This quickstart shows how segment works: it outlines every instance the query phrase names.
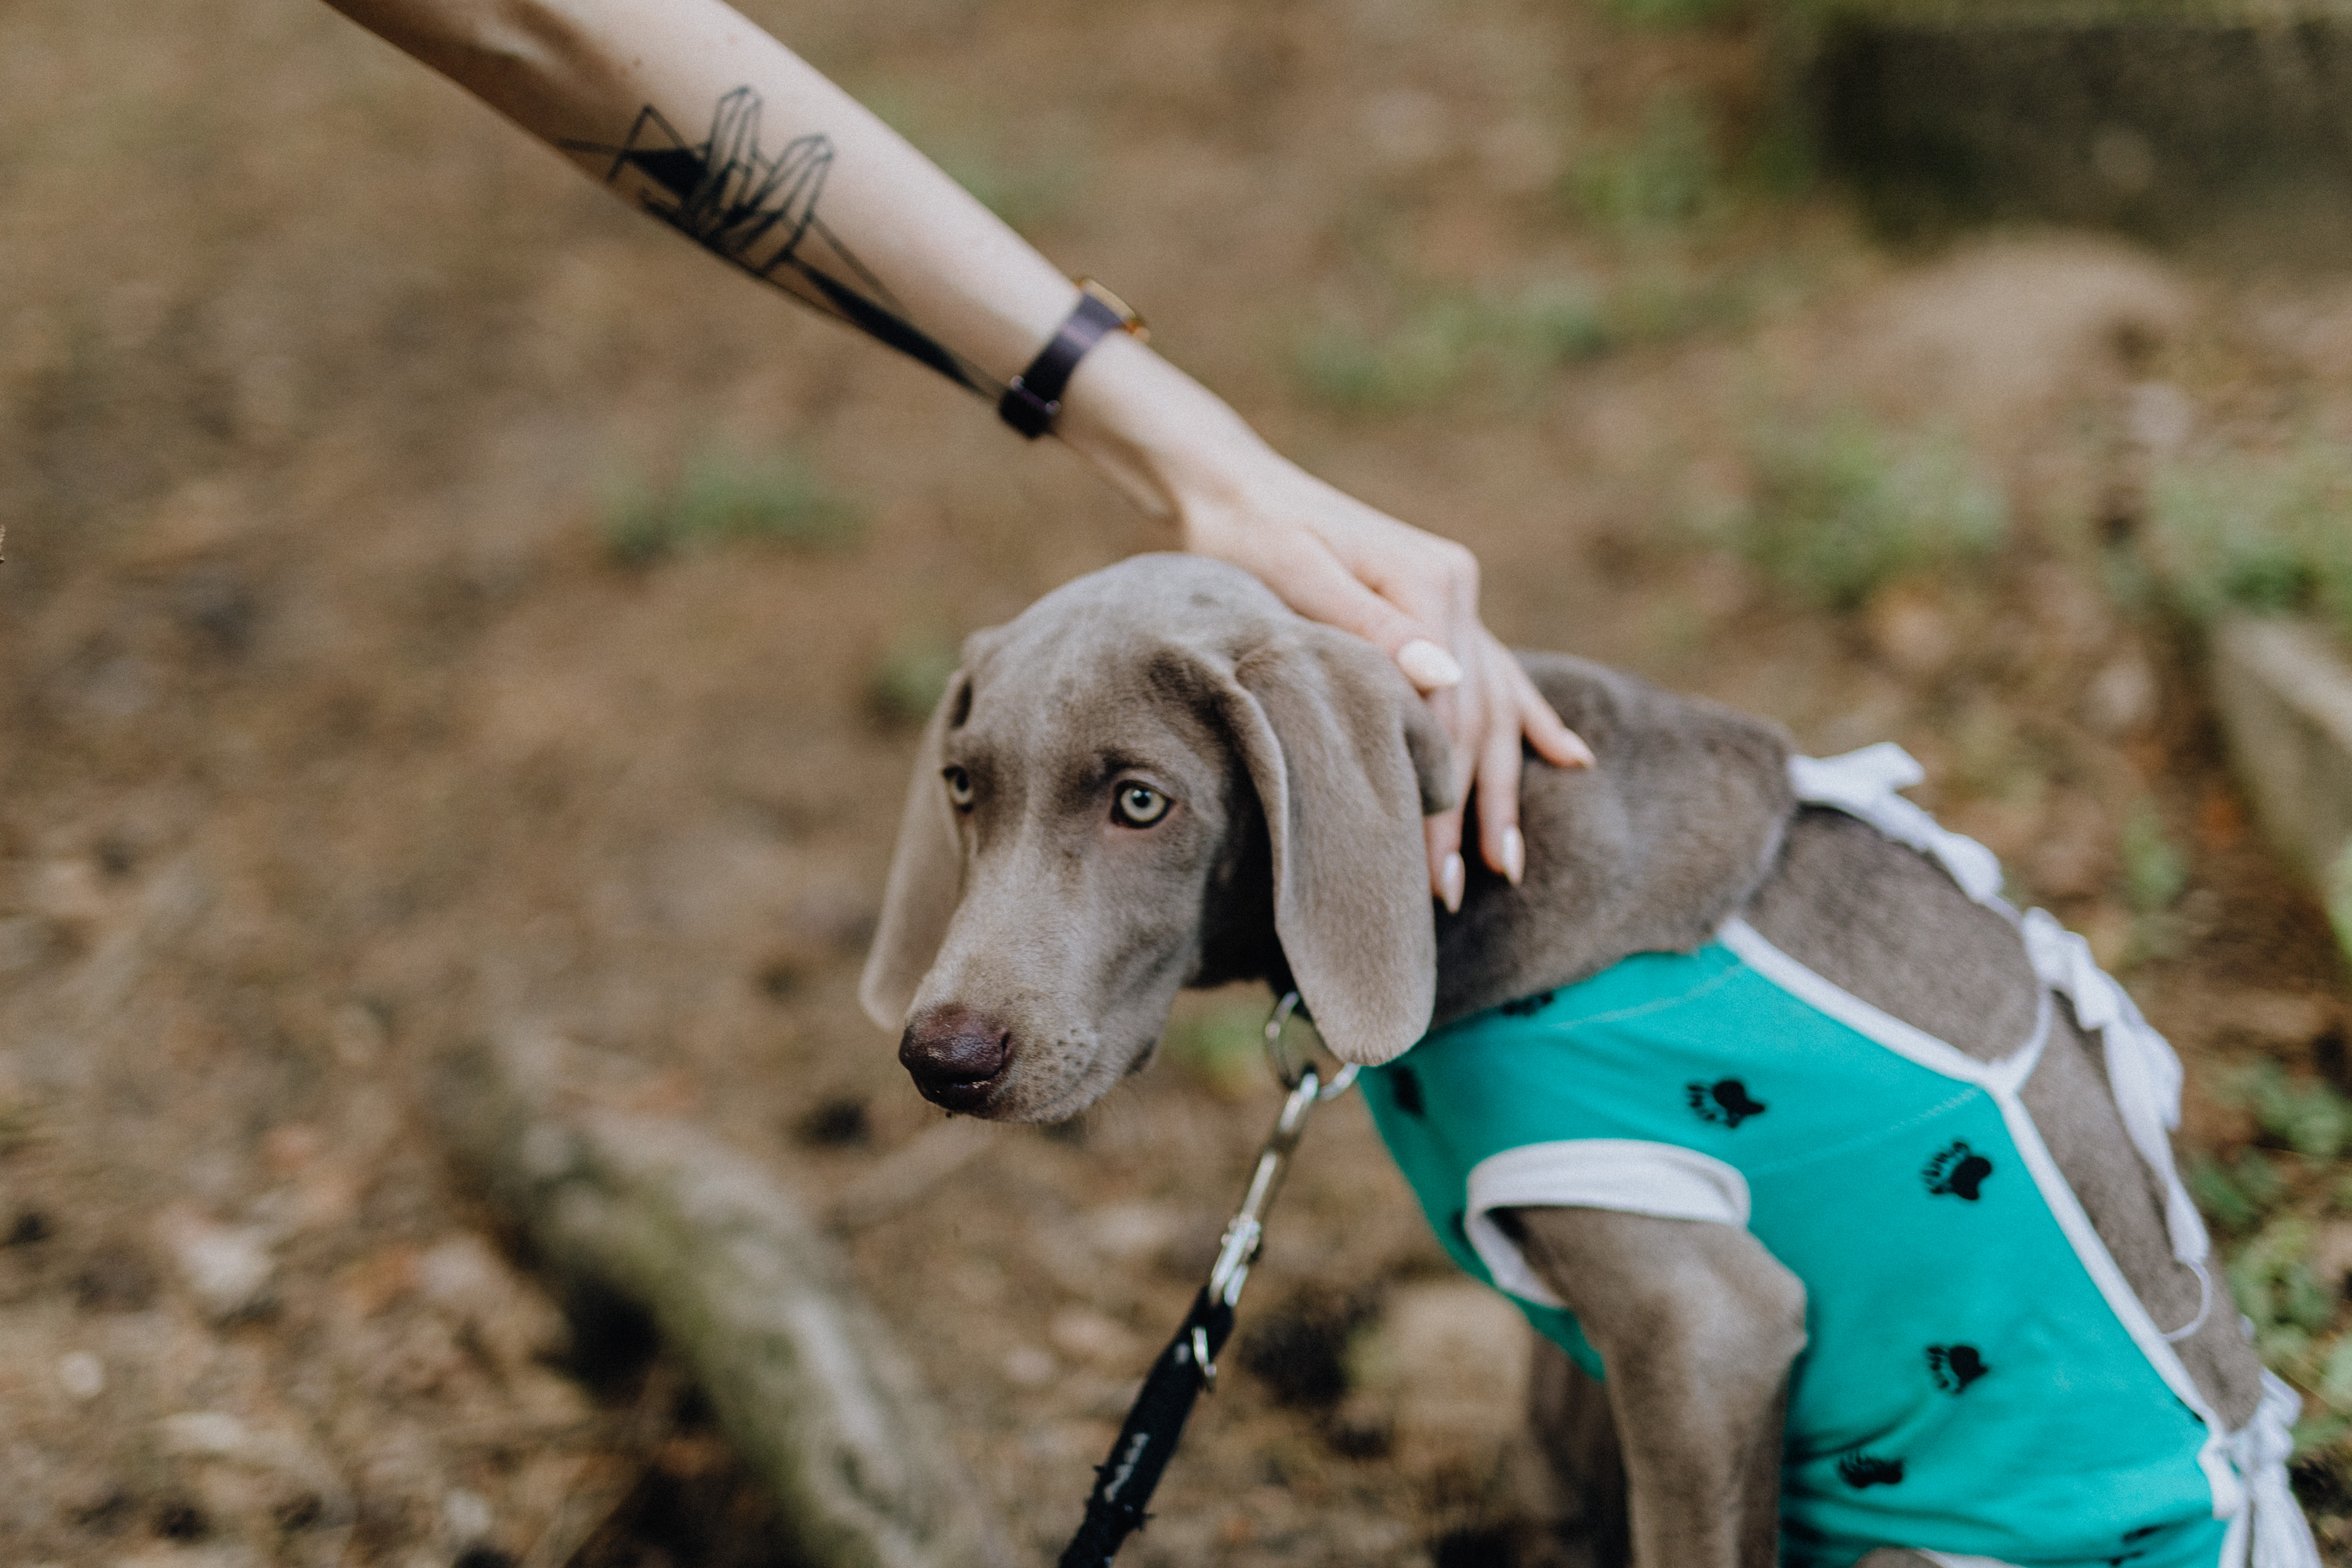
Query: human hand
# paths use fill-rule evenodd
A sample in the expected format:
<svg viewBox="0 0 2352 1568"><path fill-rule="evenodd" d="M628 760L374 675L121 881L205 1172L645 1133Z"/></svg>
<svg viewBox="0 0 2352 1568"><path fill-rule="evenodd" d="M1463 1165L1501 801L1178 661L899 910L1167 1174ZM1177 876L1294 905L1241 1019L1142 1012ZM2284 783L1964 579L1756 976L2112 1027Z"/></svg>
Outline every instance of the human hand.
<svg viewBox="0 0 2352 1568"><path fill-rule="evenodd" d="M1403 523L1309 475L1266 446L1229 406L1130 337L1114 333L1088 354L1076 371L1056 434L1149 511L1176 523L1184 549L1230 562L1254 574L1298 613L1364 637L1381 648L1430 700L1451 742L1454 804L1424 822L1432 888L1450 910L1459 909L1467 875L1460 851L1466 810L1475 805L1484 862L1516 885L1525 869L1525 847L1517 824L1522 737L1556 767L1591 766L1591 752L1559 718L1520 666L1478 620L1478 563L1467 548Z"/></svg>
<svg viewBox="0 0 2352 1568"><path fill-rule="evenodd" d="M1349 497L1261 447L1245 475L1178 508L1184 547L1249 569L1298 613L1365 637L1382 648L1432 703L1451 741L1454 805L1424 822L1433 889L1450 910L1459 909L1466 878L1461 850L1465 811L1475 804L1482 859L1516 886L1525 870L1525 847L1517 823L1523 736L1545 760L1560 768L1590 766L1593 756L1581 739L1561 722L1519 664L1478 619L1479 565L1466 547L1409 526Z"/></svg>

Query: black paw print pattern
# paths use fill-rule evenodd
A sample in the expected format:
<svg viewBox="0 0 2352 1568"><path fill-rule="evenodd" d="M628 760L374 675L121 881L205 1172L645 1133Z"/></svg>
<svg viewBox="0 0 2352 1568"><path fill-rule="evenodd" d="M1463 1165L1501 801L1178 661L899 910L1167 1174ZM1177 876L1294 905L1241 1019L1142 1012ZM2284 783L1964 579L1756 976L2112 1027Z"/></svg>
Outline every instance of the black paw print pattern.
<svg viewBox="0 0 2352 1568"><path fill-rule="evenodd" d="M1520 1018L1531 1016L1539 1012L1553 1001L1555 994L1554 991L1542 991L1527 997L1517 999L1501 1005L1499 1011L1507 1016Z"/></svg>
<svg viewBox="0 0 2352 1568"><path fill-rule="evenodd" d="M1412 1116L1421 1117L1424 1110L1423 1099L1417 1077L1411 1068L1400 1066L1390 1069L1390 1081L1392 1097L1398 1109Z"/></svg>
<svg viewBox="0 0 2352 1568"><path fill-rule="evenodd" d="M1864 1489L1873 1486L1899 1484L1904 1479L1905 1468L1902 1459L1888 1459L1856 1452L1843 1457L1835 1467L1841 1479L1855 1489Z"/></svg>
<svg viewBox="0 0 2352 1568"><path fill-rule="evenodd" d="M1685 1086L1687 1106L1703 1121L1736 1130L1744 1121L1763 1114L1769 1106L1751 1099L1742 1079L1726 1078L1710 1084L1694 1079Z"/></svg>
<svg viewBox="0 0 2352 1568"><path fill-rule="evenodd" d="M2123 1549L2120 1553L2105 1560L2111 1568L2119 1568L2123 1563L2145 1555L2148 1538L2159 1532L2161 1526L2147 1526L2125 1532L2121 1538Z"/></svg>
<svg viewBox="0 0 2352 1568"><path fill-rule="evenodd" d="M1973 1151L1965 1141L1956 1141L1931 1157L1921 1173L1930 1195L1954 1195L1971 1203L1979 1201L1981 1184L1995 1170L1990 1159Z"/></svg>
<svg viewBox="0 0 2352 1568"><path fill-rule="evenodd" d="M1966 1344L1931 1345L1926 1348L1926 1358L1937 1386L1944 1392L1957 1395L1992 1370L1982 1359L1978 1348Z"/></svg>

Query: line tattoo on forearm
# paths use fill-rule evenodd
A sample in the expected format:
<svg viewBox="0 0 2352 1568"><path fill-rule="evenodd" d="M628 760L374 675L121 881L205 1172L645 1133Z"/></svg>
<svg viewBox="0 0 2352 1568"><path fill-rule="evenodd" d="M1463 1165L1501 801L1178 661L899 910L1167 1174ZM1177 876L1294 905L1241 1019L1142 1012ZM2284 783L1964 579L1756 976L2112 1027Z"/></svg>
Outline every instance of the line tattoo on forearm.
<svg viewBox="0 0 2352 1568"><path fill-rule="evenodd" d="M691 143L651 104L642 108L620 145L565 140L563 149L610 156L606 183L618 186L635 174L637 201L646 211L747 272L931 367L961 385L992 398L998 390L986 374L908 322L904 308L818 216L819 201L835 153L831 139L820 132L794 137L773 155L761 151L759 140L762 99L747 85L725 94L716 104L708 138Z"/></svg>

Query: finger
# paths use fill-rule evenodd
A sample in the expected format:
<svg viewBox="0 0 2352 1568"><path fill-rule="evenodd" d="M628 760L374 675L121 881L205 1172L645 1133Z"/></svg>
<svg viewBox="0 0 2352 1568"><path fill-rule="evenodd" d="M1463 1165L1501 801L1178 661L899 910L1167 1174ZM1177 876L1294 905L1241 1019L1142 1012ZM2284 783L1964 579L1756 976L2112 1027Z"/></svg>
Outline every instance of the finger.
<svg viewBox="0 0 2352 1568"><path fill-rule="evenodd" d="M1467 874L1459 851L1464 809L1459 804L1449 810L1423 819L1433 893L1443 902L1450 913L1459 911Z"/></svg>
<svg viewBox="0 0 2352 1568"><path fill-rule="evenodd" d="M1491 725L1480 754L1474 798L1477 807L1482 860L1514 886L1519 885L1525 868L1525 845L1518 826L1521 767L1520 738L1517 725L1507 722Z"/></svg>
<svg viewBox="0 0 2352 1568"><path fill-rule="evenodd" d="M1546 762L1561 768L1583 768L1594 765L1596 759L1587 742L1560 720L1549 702L1513 659L1512 666L1518 688L1517 708L1520 732Z"/></svg>
<svg viewBox="0 0 2352 1568"><path fill-rule="evenodd" d="M1566 726L1538 693L1520 710L1520 731L1543 760L1563 769L1580 769L1595 765L1596 758L1589 744L1574 731Z"/></svg>
<svg viewBox="0 0 2352 1568"><path fill-rule="evenodd" d="M1414 638L1395 650L1393 657L1399 668L1416 689L1425 693L1458 686L1465 678L1461 665L1445 650L1426 638Z"/></svg>
<svg viewBox="0 0 2352 1568"><path fill-rule="evenodd" d="M1431 694L1425 699L1447 737L1449 802L1457 818L1468 800L1487 722L1487 693L1475 679L1457 688Z"/></svg>

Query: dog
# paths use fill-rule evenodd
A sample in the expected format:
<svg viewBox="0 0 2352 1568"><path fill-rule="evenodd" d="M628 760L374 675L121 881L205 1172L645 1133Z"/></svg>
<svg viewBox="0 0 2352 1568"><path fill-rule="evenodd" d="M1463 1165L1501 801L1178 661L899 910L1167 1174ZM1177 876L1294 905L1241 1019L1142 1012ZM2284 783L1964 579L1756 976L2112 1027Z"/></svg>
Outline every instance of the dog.
<svg viewBox="0 0 2352 1568"><path fill-rule="evenodd" d="M1523 1561L1658 1565L2310 1564L2318 1559L2284 1471L2294 1396L2263 1371L2213 1274L2163 1132L2178 1115L2179 1064L2075 937L2000 902L1992 858L1898 796L1916 770L1891 746L1826 763L1799 757L1771 724L1565 655L1519 655L1544 694L1601 758L1589 772L1529 763L1521 802L1528 868L1519 886L1475 869L1455 915L1429 898L1420 820L1447 804L1446 742L1422 700L1375 647L1297 616L1245 573L1193 556L1142 556L1063 586L1007 626L974 634L923 735L861 996L925 1097L951 1111L1016 1122L1068 1119L1150 1061L1178 989L1253 979L1298 992L1329 1050L1365 1071L1366 1100L1450 1253L1511 1296L1543 1334L1529 1410L1553 1479Z"/></svg>

